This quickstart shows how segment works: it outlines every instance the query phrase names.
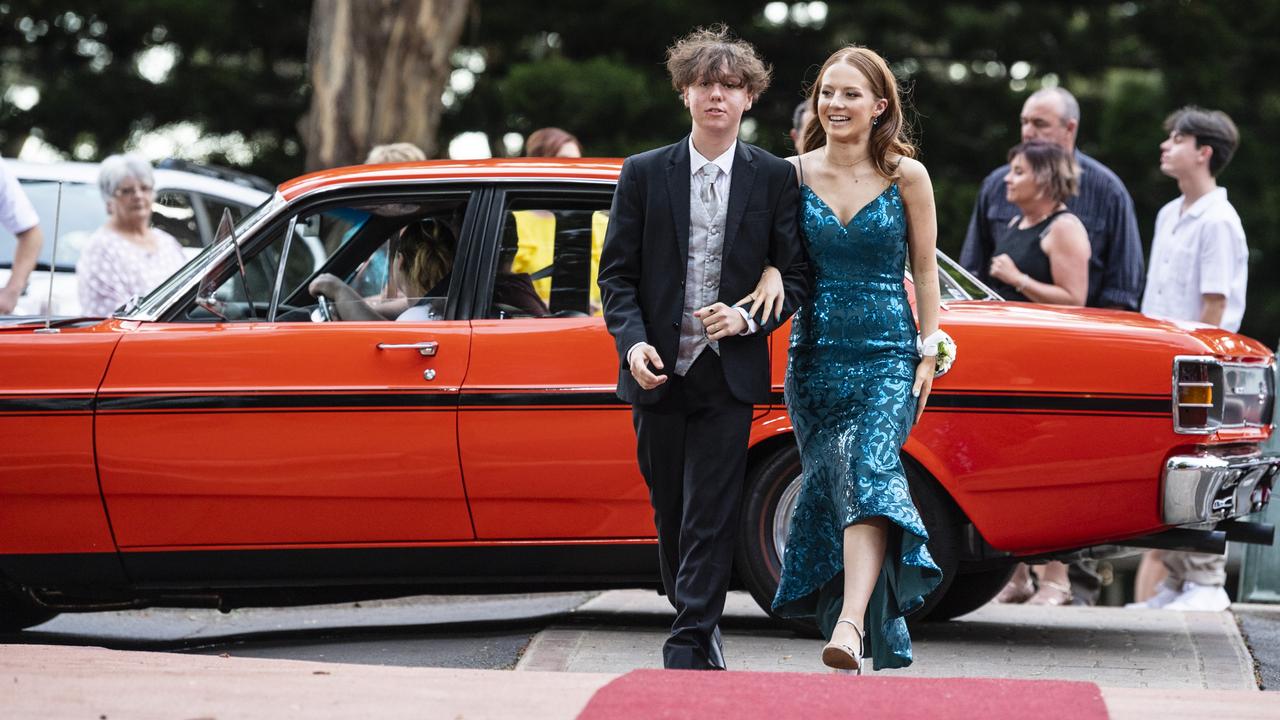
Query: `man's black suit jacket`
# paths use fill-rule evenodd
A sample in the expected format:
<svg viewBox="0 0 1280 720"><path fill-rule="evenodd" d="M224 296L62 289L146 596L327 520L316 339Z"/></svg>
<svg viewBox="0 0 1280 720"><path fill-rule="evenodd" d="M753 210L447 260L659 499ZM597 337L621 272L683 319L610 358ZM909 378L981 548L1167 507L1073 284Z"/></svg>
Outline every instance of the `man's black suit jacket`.
<svg viewBox="0 0 1280 720"><path fill-rule="evenodd" d="M632 377L625 356L638 341L654 345L663 360L665 373L673 373L677 357L689 246L691 173L688 137L677 143L627 158L622 168L613 201L598 276L607 327L615 339L620 361L617 395L631 404L651 404L664 396L668 383L647 392ZM732 306L754 289L766 264L780 269L786 291L782 321L770 315L752 335L725 338L719 341L721 361L729 389L737 399L752 404L770 401L770 365L767 336L806 300L810 283L804 247L798 233L800 207L796 173L792 164L739 140L734 158L727 210L718 300Z"/></svg>

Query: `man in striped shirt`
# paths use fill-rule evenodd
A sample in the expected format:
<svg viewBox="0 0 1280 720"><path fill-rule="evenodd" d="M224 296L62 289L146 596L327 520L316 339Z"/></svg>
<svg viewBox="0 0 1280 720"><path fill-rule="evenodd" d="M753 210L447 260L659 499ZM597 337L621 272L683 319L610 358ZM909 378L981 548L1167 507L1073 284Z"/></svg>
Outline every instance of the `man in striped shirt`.
<svg viewBox="0 0 1280 720"><path fill-rule="evenodd" d="M1022 141L1038 140L1056 143L1073 154L1080 168L1079 194L1067 201L1068 209L1085 224L1092 249L1089 272L1088 306L1137 310L1141 299L1145 274L1141 242L1132 200L1123 183L1111 170L1075 147L1080 118L1079 106L1074 96L1064 89L1056 87L1041 90L1029 96L1020 115ZM1007 164L992 172L983 182L976 202L960 257L961 264L983 281L987 281L996 237L1018 213L1016 206L1006 200L1003 179L1009 169Z"/></svg>

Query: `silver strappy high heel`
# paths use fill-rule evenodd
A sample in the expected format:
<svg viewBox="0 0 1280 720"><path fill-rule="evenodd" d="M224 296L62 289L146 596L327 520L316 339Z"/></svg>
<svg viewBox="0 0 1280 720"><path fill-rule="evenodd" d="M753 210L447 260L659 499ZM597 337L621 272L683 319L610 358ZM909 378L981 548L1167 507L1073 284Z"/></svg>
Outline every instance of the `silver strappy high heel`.
<svg viewBox="0 0 1280 720"><path fill-rule="evenodd" d="M858 637L858 646L856 653L852 646L832 641L825 645L822 651L822 661L827 666L843 672L861 675L864 641L862 632L851 618L839 618L836 625L843 623L851 626Z"/></svg>

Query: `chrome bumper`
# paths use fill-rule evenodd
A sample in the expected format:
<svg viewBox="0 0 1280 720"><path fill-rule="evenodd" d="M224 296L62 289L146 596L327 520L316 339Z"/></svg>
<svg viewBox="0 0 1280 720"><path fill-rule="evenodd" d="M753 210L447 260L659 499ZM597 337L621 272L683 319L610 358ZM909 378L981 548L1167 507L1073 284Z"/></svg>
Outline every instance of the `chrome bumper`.
<svg viewBox="0 0 1280 720"><path fill-rule="evenodd" d="M1162 517L1164 524L1175 525L1212 522L1247 515L1266 507L1280 464L1280 457L1256 454L1221 456L1202 453L1194 455L1174 456L1167 461L1162 478Z"/></svg>

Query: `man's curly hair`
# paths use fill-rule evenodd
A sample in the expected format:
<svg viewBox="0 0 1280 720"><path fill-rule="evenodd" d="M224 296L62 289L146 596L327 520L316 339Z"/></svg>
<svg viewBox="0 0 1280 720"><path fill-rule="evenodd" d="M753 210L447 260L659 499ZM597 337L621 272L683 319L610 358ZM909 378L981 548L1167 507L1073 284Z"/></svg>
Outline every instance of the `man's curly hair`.
<svg viewBox="0 0 1280 720"><path fill-rule="evenodd" d="M677 41L667 50L666 65L674 89L680 94L689 86L704 80L720 82L732 81L741 82L752 99L759 97L770 85L772 68L766 64L752 45L734 36L724 24L717 24L706 28L700 27Z"/></svg>

